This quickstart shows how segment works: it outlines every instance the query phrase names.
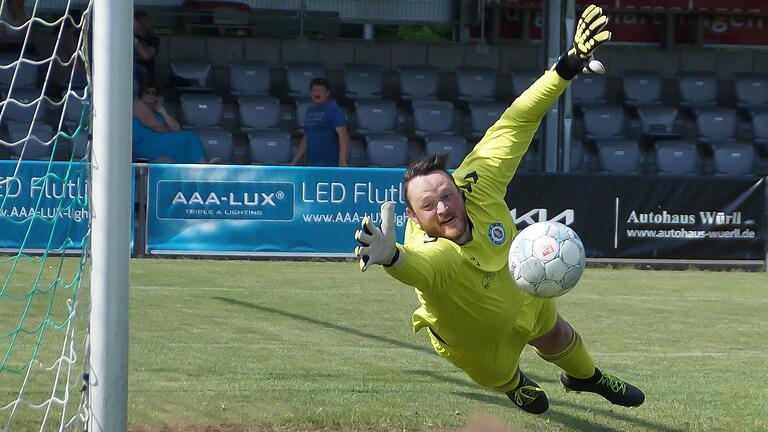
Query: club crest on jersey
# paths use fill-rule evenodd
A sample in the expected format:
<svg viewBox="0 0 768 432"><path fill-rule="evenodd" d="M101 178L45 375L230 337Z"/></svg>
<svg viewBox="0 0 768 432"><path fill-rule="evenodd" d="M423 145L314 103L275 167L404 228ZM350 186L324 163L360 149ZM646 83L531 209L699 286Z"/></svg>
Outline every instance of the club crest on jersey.
<svg viewBox="0 0 768 432"><path fill-rule="evenodd" d="M505 240L506 236L505 229L501 223L495 223L490 225L488 232L489 239L495 244L498 245L502 244Z"/></svg>

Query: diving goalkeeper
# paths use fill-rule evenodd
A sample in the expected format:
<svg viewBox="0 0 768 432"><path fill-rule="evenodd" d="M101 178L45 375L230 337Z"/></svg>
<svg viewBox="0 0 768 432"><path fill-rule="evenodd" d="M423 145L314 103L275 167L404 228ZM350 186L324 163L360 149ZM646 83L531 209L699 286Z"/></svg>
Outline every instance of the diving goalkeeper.
<svg viewBox="0 0 768 432"><path fill-rule="evenodd" d="M354 235L361 245L355 249L363 272L373 264L383 265L387 273L415 289L422 306L413 313L413 331L425 329L436 352L463 371L479 384L502 392L527 413L541 414L548 409L549 403L545 392L521 371L518 364L520 353L526 344L533 346L540 357L563 369L560 380L566 390L597 393L616 405L637 406L644 402L644 394L638 388L597 368L578 333L557 313L555 300L534 297L517 288L507 269L508 251L516 230L504 199L507 187L542 118L575 76L586 69L602 71L602 65L592 58L593 51L612 35L605 28L607 21L600 8L590 4L578 22L572 49L567 52L508 108L451 176L447 171L445 156L426 157L409 166L404 177L404 190L408 219L404 244L396 244L393 203L382 204L382 227L376 227L367 217Z"/></svg>

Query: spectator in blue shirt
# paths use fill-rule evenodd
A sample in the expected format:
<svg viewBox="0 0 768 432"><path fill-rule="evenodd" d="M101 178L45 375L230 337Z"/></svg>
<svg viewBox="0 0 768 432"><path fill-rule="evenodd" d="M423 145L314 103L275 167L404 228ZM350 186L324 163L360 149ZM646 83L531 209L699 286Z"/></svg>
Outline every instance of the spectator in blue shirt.
<svg viewBox="0 0 768 432"><path fill-rule="evenodd" d="M313 104L307 109L304 125L305 134L302 138L297 152L290 164L297 165L306 152L306 165L315 166L335 166L344 167L348 166L347 159L347 151L349 143L349 136L347 131L345 115L334 99L330 99L330 91L327 80L323 78L313 78L310 83L310 93Z"/></svg>

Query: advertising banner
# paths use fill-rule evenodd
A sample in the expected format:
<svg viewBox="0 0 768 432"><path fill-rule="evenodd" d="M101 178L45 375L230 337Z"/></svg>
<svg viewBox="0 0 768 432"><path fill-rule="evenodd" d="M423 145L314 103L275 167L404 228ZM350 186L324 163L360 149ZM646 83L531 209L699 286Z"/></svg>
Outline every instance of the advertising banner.
<svg viewBox="0 0 768 432"><path fill-rule="evenodd" d="M280 167L192 165L151 165L149 169L147 223L147 254L171 253L175 254L305 256L351 256L356 245L354 234L364 216L370 216L378 224L380 204L388 199L396 202L396 222L399 238L403 237L406 216L401 183L404 169Z"/></svg>
<svg viewBox="0 0 768 432"><path fill-rule="evenodd" d="M668 259L706 259L763 260L765 233L763 220L765 212L765 179L761 178L623 176L518 174L509 187L506 199L519 230L538 221L553 220L569 225L580 235L589 257Z"/></svg>
<svg viewBox="0 0 768 432"><path fill-rule="evenodd" d="M24 251L37 253L46 250L50 252L74 252L84 249L90 221L89 205L87 197L89 165L81 162L65 162L23 161L16 173L17 161L0 161L0 250L11 252ZM130 247L133 253L134 241L133 230L131 230ZM135 185L135 165L132 169L132 180ZM132 210L131 220L134 227L135 215Z"/></svg>
<svg viewBox="0 0 768 432"><path fill-rule="evenodd" d="M674 43L692 43L694 39L696 20L701 16L703 27L703 43L708 44L762 45L768 44L768 3L763 0L619 0L608 2L595 2L605 9L611 20L610 25L613 41L649 43L661 43L664 36L667 16L673 17L672 26L675 37ZM488 7L501 6L499 31L502 38L511 39L518 39L523 25L522 20L528 16L529 38L535 40L541 39L543 20L541 12L542 0L487 0ZM590 0L578 0L577 4L581 9L594 2ZM479 35L479 27L474 29L475 35ZM526 15L522 12L527 9L532 12ZM486 31L491 32L491 26L486 26Z"/></svg>
<svg viewBox="0 0 768 432"><path fill-rule="evenodd" d="M73 250L82 249L82 242L88 230L89 218L88 206L86 198L87 186L87 166L79 163L54 163L49 166L49 162L27 161L21 164L15 176L18 161L0 161L0 249L13 251L17 251L22 248L26 251L59 250Z"/></svg>

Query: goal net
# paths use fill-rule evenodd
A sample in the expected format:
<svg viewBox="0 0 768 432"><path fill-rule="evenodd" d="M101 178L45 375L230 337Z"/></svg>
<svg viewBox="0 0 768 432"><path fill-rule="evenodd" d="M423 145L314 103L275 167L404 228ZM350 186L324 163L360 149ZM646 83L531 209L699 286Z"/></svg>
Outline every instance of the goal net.
<svg viewBox="0 0 768 432"><path fill-rule="evenodd" d="M0 431L44 431L85 430L89 414L87 391L88 312L89 218L90 88L89 33L92 2L62 0L55 9L41 10L36 2L0 1L0 27L10 42L0 43Z"/></svg>

